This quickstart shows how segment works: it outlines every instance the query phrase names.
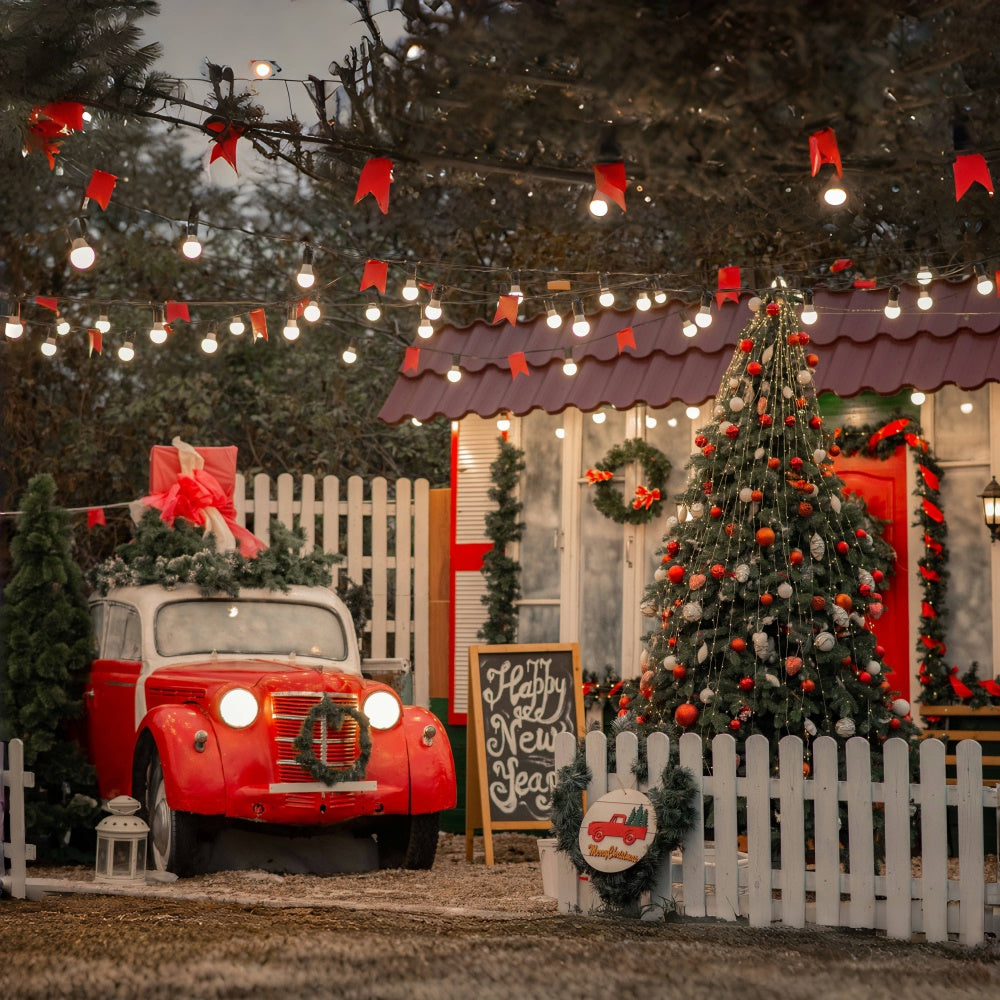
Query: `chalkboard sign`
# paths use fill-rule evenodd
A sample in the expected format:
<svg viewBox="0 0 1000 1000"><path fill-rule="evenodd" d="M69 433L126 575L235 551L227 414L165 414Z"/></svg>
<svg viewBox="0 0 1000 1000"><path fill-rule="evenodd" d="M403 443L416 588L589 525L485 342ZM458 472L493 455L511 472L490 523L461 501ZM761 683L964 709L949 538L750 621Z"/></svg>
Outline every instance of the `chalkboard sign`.
<svg viewBox="0 0 1000 1000"><path fill-rule="evenodd" d="M578 643L483 646L469 648L470 685L466 811L467 858L472 859L474 830L483 829L486 864L493 864L492 833L494 829L549 829L552 798L555 736L563 731L583 736L584 717Z"/></svg>

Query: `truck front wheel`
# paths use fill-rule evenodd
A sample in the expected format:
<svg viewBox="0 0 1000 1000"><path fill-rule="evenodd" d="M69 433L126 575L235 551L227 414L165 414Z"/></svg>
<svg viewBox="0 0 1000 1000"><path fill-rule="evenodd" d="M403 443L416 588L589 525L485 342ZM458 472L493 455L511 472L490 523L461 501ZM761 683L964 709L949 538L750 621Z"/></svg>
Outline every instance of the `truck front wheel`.
<svg viewBox="0 0 1000 1000"><path fill-rule="evenodd" d="M145 771L146 783L140 800L144 803L149 832L148 843L150 867L158 871L168 871L180 876L192 874L197 850L198 830L197 818L191 814L171 809L167 801L162 764L158 753L154 748Z"/></svg>
<svg viewBox="0 0 1000 1000"><path fill-rule="evenodd" d="M376 833L380 869L401 868L415 870L426 870L432 867L436 853L439 831L439 812L406 816L388 817L382 821Z"/></svg>

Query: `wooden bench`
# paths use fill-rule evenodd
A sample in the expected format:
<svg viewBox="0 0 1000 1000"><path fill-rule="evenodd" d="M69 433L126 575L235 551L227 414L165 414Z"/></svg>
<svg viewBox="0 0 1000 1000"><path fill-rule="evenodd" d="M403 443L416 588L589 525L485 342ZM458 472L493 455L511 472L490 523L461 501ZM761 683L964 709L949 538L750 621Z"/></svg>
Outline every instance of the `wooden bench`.
<svg viewBox="0 0 1000 1000"><path fill-rule="evenodd" d="M927 728L923 732L924 738L937 738L948 742L971 739L979 741L983 748L983 764L984 784L994 786L1000 783L1000 706L984 706L977 709L962 705L921 705L919 713ZM946 754L946 766L953 768L956 761L955 753ZM953 771L949 776L953 778Z"/></svg>

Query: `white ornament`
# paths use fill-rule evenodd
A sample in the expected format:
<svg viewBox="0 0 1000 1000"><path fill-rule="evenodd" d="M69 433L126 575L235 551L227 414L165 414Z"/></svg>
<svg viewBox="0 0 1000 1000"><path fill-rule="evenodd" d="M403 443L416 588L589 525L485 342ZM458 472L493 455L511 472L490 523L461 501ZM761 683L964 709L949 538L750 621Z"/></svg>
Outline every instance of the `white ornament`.
<svg viewBox="0 0 1000 1000"><path fill-rule="evenodd" d="M678 524L678 518L674 515L669 515L666 521L666 534L671 534Z"/></svg>
<svg viewBox="0 0 1000 1000"><path fill-rule="evenodd" d="M640 664L644 672L648 666L650 655L649 650L644 648L641 653L640 658Z"/></svg>
<svg viewBox="0 0 1000 1000"><path fill-rule="evenodd" d="M738 413L743 410L745 406L745 402L742 397L736 396L730 399L729 405L731 410Z"/></svg>
<svg viewBox="0 0 1000 1000"><path fill-rule="evenodd" d="M836 722L835 727L836 734L844 738L848 738L854 736L856 729L854 720L850 718L842 718Z"/></svg>
<svg viewBox="0 0 1000 1000"><path fill-rule="evenodd" d="M715 419L721 418L725 413L724 407L720 404L716 404L713 408L713 414Z"/></svg>
<svg viewBox="0 0 1000 1000"><path fill-rule="evenodd" d="M817 732L817 728L813 722L809 719L804 719L804 730L809 737L815 736Z"/></svg>
<svg viewBox="0 0 1000 1000"><path fill-rule="evenodd" d="M874 660L870 660L867 665L867 671L874 676L880 675L882 669L881 664Z"/></svg>
<svg viewBox="0 0 1000 1000"><path fill-rule="evenodd" d="M672 670L674 666L676 666L678 661L674 655L668 655L663 659L662 663L664 668L668 670Z"/></svg>
<svg viewBox="0 0 1000 1000"><path fill-rule="evenodd" d="M874 588L875 582L871 573L862 568L858 572L859 585L866 585L869 587Z"/></svg>
<svg viewBox="0 0 1000 1000"><path fill-rule="evenodd" d="M752 634L752 643L755 653L758 658L763 658L767 656L769 647L770 638L766 632L756 632Z"/></svg>
<svg viewBox="0 0 1000 1000"><path fill-rule="evenodd" d="M691 505L690 512L691 517L696 520L702 517L705 509L703 503L698 502Z"/></svg>
<svg viewBox="0 0 1000 1000"><path fill-rule="evenodd" d="M704 704L709 704L715 696L715 692L709 687L705 687L700 693L699 696L700 701Z"/></svg>
<svg viewBox="0 0 1000 1000"><path fill-rule="evenodd" d="M850 621L849 615L843 608L838 605L833 605L830 609L830 614L834 624L841 628L845 628L849 625Z"/></svg>
<svg viewBox="0 0 1000 1000"><path fill-rule="evenodd" d="M735 579L740 583L746 583L750 577L750 567L746 564L740 564L735 567L734 574Z"/></svg>
<svg viewBox="0 0 1000 1000"><path fill-rule="evenodd" d="M763 447L759 447L755 449L754 456L755 460L760 460L765 457L766 452Z"/></svg>
<svg viewBox="0 0 1000 1000"><path fill-rule="evenodd" d="M813 457L815 464L819 465L826 459L827 455L826 451L823 449L816 449L813 454Z"/></svg>
<svg viewBox="0 0 1000 1000"><path fill-rule="evenodd" d="M842 506L840 499L836 494L831 494L830 499L830 504L831 508L834 512L839 514L841 512Z"/></svg>
<svg viewBox="0 0 1000 1000"><path fill-rule="evenodd" d="M752 491L750 487L746 486L741 488L738 495L740 500L745 503L751 502L752 498Z"/></svg>
<svg viewBox="0 0 1000 1000"><path fill-rule="evenodd" d="M797 375L797 381L802 386L808 386L812 381L812 374L807 370L800 370Z"/></svg>
<svg viewBox="0 0 1000 1000"><path fill-rule="evenodd" d="M762 303L761 299L757 296L752 296L747 303L749 310L754 313L758 311Z"/></svg>
<svg viewBox="0 0 1000 1000"><path fill-rule="evenodd" d="M676 521L685 522L690 519L688 508L685 504L678 504L677 509L677 516L674 520Z"/></svg>
<svg viewBox="0 0 1000 1000"><path fill-rule="evenodd" d="M827 631L821 631L814 637L814 647L821 652L827 652L833 649L836 643L836 640L833 634Z"/></svg>
<svg viewBox="0 0 1000 1000"><path fill-rule="evenodd" d="M646 599L640 602L640 610L642 615L646 617L654 617L658 612L658 608L656 602L652 599Z"/></svg>
<svg viewBox="0 0 1000 1000"><path fill-rule="evenodd" d="M760 384L760 392L763 397L768 395L771 389L769 382L765 381Z"/></svg>
<svg viewBox="0 0 1000 1000"><path fill-rule="evenodd" d="M767 365L773 357L774 348L773 344L766 347L761 356L761 363ZM762 385L762 392L764 390Z"/></svg>
<svg viewBox="0 0 1000 1000"><path fill-rule="evenodd" d="M668 574L667 569L661 565L654 572L654 580L659 582L666 578Z"/></svg>
<svg viewBox="0 0 1000 1000"><path fill-rule="evenodd" d="M726 434L729 428L733 426L732 422L726 421L721 421L719 429L722 434Z"/></svg>
<svg viewBox="0 0 1000 1000"><path fill-rule="evenodd" d="M771 673L765 673L765 680L773 687L779 687L781 683L778 677Z"/></svg>
<svg viewBox="0 0 1000 1000"><path fill-rule="evenodd" d="M689 602L683 606L682 615L685 620L691 622L699 621L702 617L703 612L702 605L698 602Z"/></svg>
<svg viewBox="0 0 1000 1000"><path fill-rule="evenodd" d="M910 712L910 704L906 699L898 698L893 701L891 707L894 714L899 717L904 717Z"/></svg>
<svg viewBox="0 0 1000 1000"><path fill-rule="evenodd" d="M825 553L825 543L822 537L815 533L810 539L809 543L810 555L815 559L822 559Z"/></svg>
<svg viewBox="0 0 1000 1000"><path fill-rule="evenodd" d="M782 395L785 399L791 399L794 395L794 390L789 386L783 386L781 391Z"/></svg>
<svg viewBox="0 0 1000 1000"><path fill-rule="evenodd" d="M783 599L789 599L794 591L792 587L786 580L778 585L777 590L777 595Z"/></svg>
<svg viewBox="0 0 1000 1000"><path fill-rule="evenodd" d="M729 388L734 391L739 385L739 378L731 377L728 382Z"/></svg>
<svg viewBox="0 0 1000 1000"><path fill-rule="evenodd" d="M696 655L698 664L703 664L708 657L709 653L707 644L703 643L699 648Z"/></svg>

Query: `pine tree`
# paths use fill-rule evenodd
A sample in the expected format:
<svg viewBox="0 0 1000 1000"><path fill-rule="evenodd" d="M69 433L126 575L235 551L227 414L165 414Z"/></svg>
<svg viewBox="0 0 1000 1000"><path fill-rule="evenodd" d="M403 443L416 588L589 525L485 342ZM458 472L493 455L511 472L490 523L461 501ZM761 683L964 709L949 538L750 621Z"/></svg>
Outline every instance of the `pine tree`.
<svg viewBox="0 0 1000 1000"><path fill-rule="evenodd" d="M23 499L17 533L12 544L14 574L5 589L2 613L3 670L0 674L0 739L20 738L24 743L26 768L35 774L35 788L26 790L26 825L39 857L55 859L75 856L66 846L77 842L85 850L98 817L93 774L79 745L73 724L82 715L82 687L92 653L92 634L82 575L71 554L69 516L54 504L55 484L51 474L34 476Z"/></svg>
<svg viewBox="0 0 1000 1000"><path fill-rule="evenodd" d="M740 745L750 734L763 733L774 745L787 733L809 739L817 735L864 736L874 743L889 736L915 737L907 702L892 691L875 630L883 608L880 590L890 567L891 551L861 501L846 496L842 482L832 471L831 445L816 404L814 373L817 362L787 294L775 294L762 304L744 331L714 401L713 418L697 435L686 490L677 498L688 519L671 518L661 551L662 561L644 598L644 611L658 617L658 627L645 636L647 659L637 694L620 723L665 729L676 737L683 731L700 732L707 745L717 733L730 732Z"/></svg>

